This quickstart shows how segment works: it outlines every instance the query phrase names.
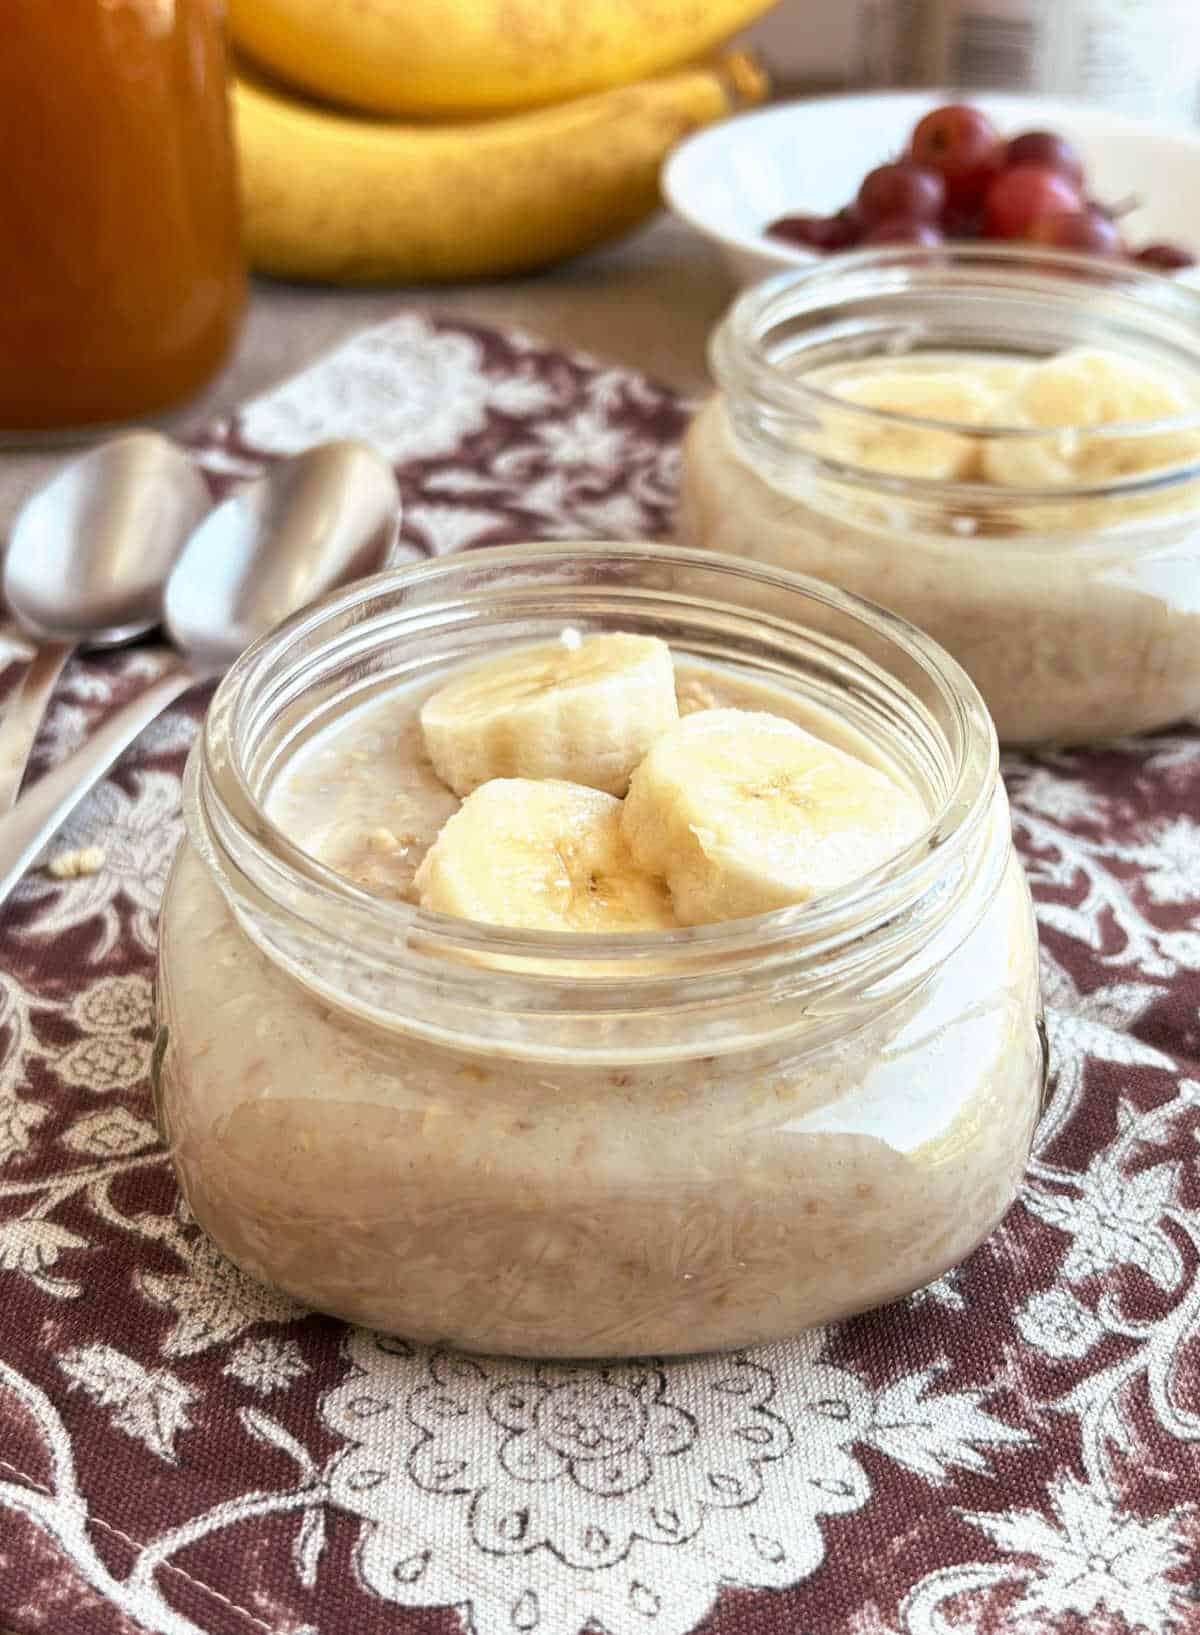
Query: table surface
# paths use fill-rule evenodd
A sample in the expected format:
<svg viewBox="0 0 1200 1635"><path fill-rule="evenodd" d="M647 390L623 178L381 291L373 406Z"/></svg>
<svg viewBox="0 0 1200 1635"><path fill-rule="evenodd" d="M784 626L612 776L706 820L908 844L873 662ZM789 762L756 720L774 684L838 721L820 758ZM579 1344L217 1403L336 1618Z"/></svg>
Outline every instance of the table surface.
<svg viewBox="0 0 1200 1635"><path fill-rule="evenodd" d="M1200 1434L1195 1361L1200 1352L1200 733L1190 727L1068 754L1006 758L1016 840L1038 908L1052 1071L1050 1096L1020 1201L976 1254L927 1288L864 1317L753 1352L604 1370L455 1357L328 1324L237 1274L180 1211L149 1117L156 914L179 831L179 777L203 699L172 709L70 821L56 845L101 850L95 874L30 873L0 923L0 1629L118 1635L136 1628L183 1635L444 1635L467 1602L477 1635L577 1635L581 1623L633 1635L778 1635L981 1628L1196 1635L1200 1548L1192 1506ZM684 402L704 385L704 340L730 293L707 248L664 221L624 247L538 279L474 289L346 294L262 287L231 369L171 425L198 425L293 372L356 328L408 308L444 311L449 322L393 324L362 342L368 368L309 372L302 433L277 399L237 428L240 468L258 470L303 437L349 425L390 448L406 498L405 546L432 553L473 538L593 538L598 511L637 538L667 533ZM78 660L60 685L34 767L63 756L146 677L147 654L136 650ZM0 506L13 504L57 456L0 460ZM517 347L494 327L463 341L461 323L519 325L550 344ZM219 429L194 445L205 470L227 471L228 447ZM604 366L565 365L558 346L593 351Z"/></svg>
<svg viewBox="0 0 1200 1635"><path fill-rule="evenodd" d="M665 213L624 242L535 277L457 286L355 290L256 281L237 350L220 376L200 398L157 423L169 431L185 431L231 409L288 375L356 330L410 307L467 317L498 326L518 326L560 348L588 350L604 361L631 366L688 395L706 385L705 348L709 332L734 293L716 250ZM0 529L6 526L21 501L64 457L62 450L8 453L0 458Z"/></svg>
<svg viewBox="0 0 1200 1635"><path fill-rule="evenodd" d="M706 386L705 349L708 333L734 293L716 251L664 214L625 242L535 277L453 287L353 290L255 281L237 349L222 372L201 397L155 423L181 434L230 410L285 377L356 330L411 306L524 329L558 347L590 351L602 360L633 366L689 395ZM0 454L0 535L23 500L67 456L61 448Z"/></svg>

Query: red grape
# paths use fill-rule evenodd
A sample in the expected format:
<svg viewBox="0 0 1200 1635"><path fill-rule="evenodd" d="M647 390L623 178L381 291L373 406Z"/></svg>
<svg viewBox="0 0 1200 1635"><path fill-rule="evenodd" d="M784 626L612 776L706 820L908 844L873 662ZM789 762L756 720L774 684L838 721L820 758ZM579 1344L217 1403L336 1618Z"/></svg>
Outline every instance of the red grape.
<svg viewBox="0 0 1200 1635"><path fill-rule="evenodd" d="M798 214L780 217L768 225L766 232L770 235L790 243L821 252L837 247L833 242L838 232L836 216L819 216Z"/></svg>
<svg viewBox="0 0 1200 1635"><path fill-rule="evenodd" d="M980 216L978 207L947 204L942 214L941 226L945 236L958 239L972 239L980 237Z"/></svg>
<svg viewBox="0 0 1200 1635"><path fill-rule="evenodd" d="M860 241L862 226L853 205L844 207L829 219L830 223L829 240L827 247L830 251L844 250L855 245Z"/></svg>
<svg viewBox="0 0 1200 1635"><path fill-rule="evenodd" d="M1091 256L1120 256L1167 273L1195 265L1198 258L1177 244L1156 241L1135 252L1123 245L1119 218L1139 202L1135 199L1110 207L1086 196L1083 159L1070 140L1051 130L1027 130L1006 141L986 114L971 105L956 102L933 109L916 124L904 156L876 167L865 176L852 203L830 216L788 214L769 224L767 234L818 253L834 253L861 244L939 244L947 240L986 238L1023 241Z"/></svg>
<svg viewBox="0 0 1200 1635"><path fill-rule="evenodd" d="M861 185L857 197L856 210L859 221L867 228L887 220L899 217L935 223L941 214L945 200L945 187L942 177L937 172L920 168L907 160L882 165L868 173Z"/></svg>
<svg viewBox="0 0 1200 1635"><path fill-rule="evenodd" d="M943 242L943 235L934 224L909 217L897 216L879 222L868 229L863 238L864 243L870 245L899 244L912 244L928 246L938 245Z"/></svg>
<svg viewBox="0 0 1200 1635"><path fill-rule="evenodd" d="M1063 137L1053 132L1036 130L1021 134L1008 142L1005 152L1005 164L1009 169L1021 165L1033 165L1056 172L1072 183L1077 190L1082 189L1084 180L1083 163L1076 149Z"/></svg>
<svg viewBox="0 0 1200 1635"><path fill-rule="evenodd" d="M1079 212L1083 204L1078 191L1066 178L1054 171L1031 165L1020 165L1004 171L991 183L984 200L983 234L987 237L1006 239L1020 239L1028 237L1035 222L1047 216Z"/></svg>
<svg viewBox="0 0 1200 1635"><path fill-rule="evenodd" d="M1158 242L1145 246L1132 257L1138 263L1160 271L1176 271L1196 264L1196 257L1182 247L1168 242Z"/></svg>
<svg viewBox="0 0 1200 1635"><path fill-rule="evenodd" d="M1110 217L1094 207L1080 210L1060 212L1037 218L1029 227L1025 236L1033 243L1084 254L1110 256L1119 254L1122 249L1120 234Z"/></svg>
<svg viewBox="0 0 1200 1635"><path fill-rule="evenodd" d="M981 197L999 169L1003 158L1003 142L997 129L981 111L964 104L949 104L934 110L922 118L915 127L910 144L910 159L919 167L936 171L942 176L948 201L956 205L969 205Z"/></svg>

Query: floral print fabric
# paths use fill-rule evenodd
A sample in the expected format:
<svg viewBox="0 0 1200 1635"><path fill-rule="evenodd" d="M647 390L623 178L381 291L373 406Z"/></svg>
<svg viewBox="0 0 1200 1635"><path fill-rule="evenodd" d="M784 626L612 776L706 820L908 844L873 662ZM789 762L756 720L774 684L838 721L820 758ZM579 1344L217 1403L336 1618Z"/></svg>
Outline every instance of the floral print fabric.
<svg viewBox="0 0 1200 1635"><path fill-rule="evenodd" d="M745 1355L572 1367L444 1355L315 1317L241 1276L198 1232L180 1205L149 1108L156 906L179 831L178 775L205 701L195 694L150 730L71 822L54 848L101 847L99 872L63 880L34 869L0 920L0 1628L91 1635L376 1635L518 1635L948 1635L951 1630L1186 1635L1200 1626L1200 734L1190 728L1088 752L1008 761L1016 837L1039 906L1053 1089L1020 1202L972 1259L905 1303ZM366 334L196 441L195 455L217 490L324 436L365 436L395 461L406 503L398 559L521 539L668 536L684 406L641 378L512 335L407 315ZM154 669L152 653L76 661L59 691L34 770L59 757Z"/></svg>

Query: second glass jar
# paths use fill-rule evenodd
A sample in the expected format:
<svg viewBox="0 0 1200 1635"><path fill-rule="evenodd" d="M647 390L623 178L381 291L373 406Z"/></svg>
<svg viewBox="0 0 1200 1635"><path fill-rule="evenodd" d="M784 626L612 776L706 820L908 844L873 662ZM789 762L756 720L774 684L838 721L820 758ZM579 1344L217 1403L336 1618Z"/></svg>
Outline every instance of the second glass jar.
<svg viewBox="0 0 1200 1635"><path fill-rule="evenodd" d="M1004 743L1076 743L1164 726L1200 708L1200 294L1140 269L1034 249L972 244L930 252L901 248L846 257L767 281L742 295L714 336L710 357L719 392L694 419L683 451L680 541L815 575L904 615L955 656L980 688ZM1120 440L1119 475L1100 483L1033 488L900 475L832 456L830 449L884 434L986 437L993 448L1015 455L1048 439L1046 429L950 424L859 406L837 397L827 383L839 371L942 355L1035 363L1079 347L1098 349L1175 381L1197 409L1178 418L1095 428L1089 435ZM1171 456L1152 466L1149 455L1161 449ZM1058 428L1069 440L1081 428Z"/></svg>

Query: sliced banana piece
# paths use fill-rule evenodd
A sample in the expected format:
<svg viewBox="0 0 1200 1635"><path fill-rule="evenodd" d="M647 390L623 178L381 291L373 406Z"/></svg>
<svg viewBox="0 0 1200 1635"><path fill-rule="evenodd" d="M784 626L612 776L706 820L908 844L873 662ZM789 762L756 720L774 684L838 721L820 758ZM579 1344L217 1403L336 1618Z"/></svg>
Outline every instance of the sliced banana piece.
<svg viewBox="0 0 1200 1635"><path fill-rule="evenodd" d="M414 877L422 907L512 929L584 933L630 932L671 928L678 924L665 883L643 872L633 861L621 830L621 801L603 792L566 781L508 778L489 781L469 795L441 830Z"/></svg>
<svg viewBox="0 0 1200 1635"><path fill-rule="evenodd" d="M908 425L901 421L831 413L828 418L825 452L867 469L894 475L960 481L972 475L978 463L978 440L962 433L931 426ZM965 426L985 425L993 411L998 397L985 380L959 372L911 367L847 376L833 385L833 393L847 402L895 415Z"/></svg>
<svg viewBox="0 0 1200 1635"><path fill-rule="evenodd" d="M660 639L621 633L607 633L528 646L464 670L425 702L419 714L426 747L437 775L461 797L494 778L560 779L623 796L632 772L657 736L678 719L673 666L669 647Z"/></svg>
<svg viewBox="0 0 1200 1635"><path fill-rule="evenodd" d="M716 709L689 715L659 739L635 773L623 809L622 826L634 863L649 873L665 876L679 923L691 925L742 917L808 901L862 876L913 842L929 821L917 797L871 767L778 716L734 709Z"/></svg>
<svg viewBox="0 0 1200 1635"><path fill-rule="evenodd" d="M1175 385L1145 366L1111 353L1081 348L1061 353L1028 369L1016 392L1016 399L1034 424L1049 426L1097 426L1155 419L1184 412L1187 403Z"/></svg>
<svg viewBox="0 0 1200 1635"><path fill-rule="evenodd" d="M982 455L982 473L988 481L1006 486L1057 487L1094 483L1164 467L1200 456L1200 439L1194 431L1088 436L1088 428L1107 428L1180 416L1198 408L1178 386L1144 366L1110 353L1082 348L1068 351L1026 369L1013 391L997 405L993 423L1021 428L1055 428L1047 437L988 441Z"/></svg>

